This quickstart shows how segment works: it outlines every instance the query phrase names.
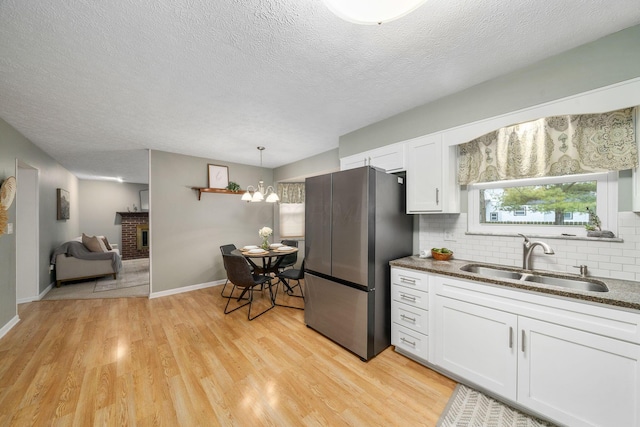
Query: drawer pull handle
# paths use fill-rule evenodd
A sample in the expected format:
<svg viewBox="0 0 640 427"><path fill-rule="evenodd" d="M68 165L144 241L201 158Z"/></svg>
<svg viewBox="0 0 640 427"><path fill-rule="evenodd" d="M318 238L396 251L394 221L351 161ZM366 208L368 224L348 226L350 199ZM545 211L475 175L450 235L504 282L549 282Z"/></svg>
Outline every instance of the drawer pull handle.
<svg viewBox="0 0 640 427"><path fill-rule="evenodd" d="M510 349L513 348L513 327L509 327L509 347Z"/></svg>
<svg viewBox="0 0 640 427"><path fill-rule="evenodd" d="M408 300L412 302L416 302L416 297L409 296L404 294L401 294L401 298L404 299Z"/></svg>
<svg viewBox="0 0 640 427"><path fill-rule="evenodd" d="M401 282L406 283L416 284L416 283L415 279L410 279L403 277L400 278Z"/></svg>
<svg viewBox="0 0 640 427"><path fill-rule="evenodd" d="M408 340L403 337L402 336L401 341L414 347L416 347L416 343Z"/></svg>
<svg viewBox="0 0 640 427"><path fill-rule="evenodd" d="M400 317L404 320L408 320L414 323L416 322L416 318L412 318L407 316L403 314L402 313Z"/></svg>
<svg viewBox="0 0 640 427"><path fill-rule="evenodd" d="M525 335L525 331L523 328L521 336L522 335L521 351L524 353L525 351L525 341L526 337Z"/></svg>

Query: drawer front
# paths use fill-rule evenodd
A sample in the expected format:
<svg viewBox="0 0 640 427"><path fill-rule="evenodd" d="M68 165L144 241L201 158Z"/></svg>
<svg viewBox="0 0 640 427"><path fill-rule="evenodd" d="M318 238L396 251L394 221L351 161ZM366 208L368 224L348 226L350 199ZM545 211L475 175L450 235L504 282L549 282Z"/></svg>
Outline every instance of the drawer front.
<svg viewBox="0 0 640 427"><path fill-rule="evenodd" d="M417 308L410 305L401 303L394 301L391 305L392 322L394 322L405 327L421 333L428 336L428 311Z"/></svg>
<svg viewBox="0 0 640 427"><path fill-rule="evenodd" d="M416 356L424 360L428 360L428 336L416 332L394 323L392 326L392 344L406 352Z"/></svg>
<svg viewBox="0 0 640 427"><path fill-rule="evenodd" d="M428 293L406 288L399 286L392 286L392 299L396 301L416 307L424 310L428 310L429 300L428 302L429 295Z"/></svg>
<svg viewBox="0 0 640 427"><path fill-rule="evenodd" d="M398 285L413 289L419 290L424 292L428 292L428 275L420 272L395 268L391 268L391 285Z"/></svg>

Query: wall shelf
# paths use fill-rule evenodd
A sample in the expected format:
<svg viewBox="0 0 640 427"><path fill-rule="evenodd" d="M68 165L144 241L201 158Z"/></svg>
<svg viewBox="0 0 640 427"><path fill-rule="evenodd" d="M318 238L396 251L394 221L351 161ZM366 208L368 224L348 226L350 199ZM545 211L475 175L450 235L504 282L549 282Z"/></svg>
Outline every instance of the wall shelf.
<svg viewBox="0 0 640 427"><path fill-rule="evenodd" d="M197 191L198 193L198 200L201 200L201 197L202 193L213 193L224 194L239 195L243 195L246 191L241 190L237 191L231 191L227 189L212 188L200 187L191 187L192 189Z"/></svg>

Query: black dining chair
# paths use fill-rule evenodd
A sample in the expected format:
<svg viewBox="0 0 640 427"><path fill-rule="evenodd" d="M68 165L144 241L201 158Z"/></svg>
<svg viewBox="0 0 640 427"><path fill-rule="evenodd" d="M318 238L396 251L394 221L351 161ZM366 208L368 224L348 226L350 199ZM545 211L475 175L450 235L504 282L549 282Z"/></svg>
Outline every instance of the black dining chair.
<svg viewBox="0 0 640 427"><path fill-rule="evenodd" d="M278 266L278 270L283 270L289 267L293 267L296 264L298 255L296 250L296 252L289 254L285 255L282 260ZM294 240L283 240L280 242L284 245L298 248L298 241Z"/></svg>
<svg viewBox="0 0 640 427"><path fill-rule="evenodd" d="M291 268L281 271L276 277L280 280L276 285L276 289L274 297L274 300L277 300L278 288L281 282L283 285L283 291L288 295L292 297L302 298L304 301L304 292L303 287L300 281L304 278L304 268L305 260L303 259L300 269ZM286 307L304 310L304 307L285 305L276 303L276 305ZM296 295L295 288L299 289L301 295ZM295 284L291 283L295 280Z"/></svg>
<svg viewBox="0 0 640 427"><path fill-rule="evenodd" d="M226 254L231 254L231 252L238 248L233 244L227 244L220 246L221 255L222 253L223 257ZM224 291L229 281L228 276L227 279L225 283L221 292L221 296L225 298L229 298L232 294L226 295L224 295Z"/></svg>
<svg viewBox="0 0 640 427"><path fill-rule="evenodd" d="M275 306L274 298L271 287L271 277L252 274L250 267L243 256L228 254L223 254L223 262L228 275L228 279L233 285L231 292L231 297L229 297L223 313L228 314L237 310L245 306L249 305L248 314L248 319L252 320L267 312ZM254 300L254 287L266 286L269 291L269 298L270 306L258 314L252 317L251 312ZM242 292L236 301L244 300L243 295L248 294L247 302L229 311L229 306L232 299L236 299L233 295L236 288L241 289Z"/></svg>

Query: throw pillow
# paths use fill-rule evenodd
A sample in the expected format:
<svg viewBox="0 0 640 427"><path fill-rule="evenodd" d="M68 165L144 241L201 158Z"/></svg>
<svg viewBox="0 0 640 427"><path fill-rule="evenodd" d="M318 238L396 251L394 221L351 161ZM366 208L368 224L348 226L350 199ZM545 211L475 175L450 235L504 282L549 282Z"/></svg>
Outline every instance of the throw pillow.
<svg viewBox="0 0 640 427"><path fill-rule="evenodd" d="M100 239L101 239L105 246L107 251L111 251L112 249L111 245L110 245L106 236L95 236L97 237Z"/></svg>
<svg viewBox="0 0 640 427"><path fill-rule="evenodd" d="M106 247L102 241L95 236L88 236L83 233L82 236L82 243L92 252L107 252Z"/></svg>

